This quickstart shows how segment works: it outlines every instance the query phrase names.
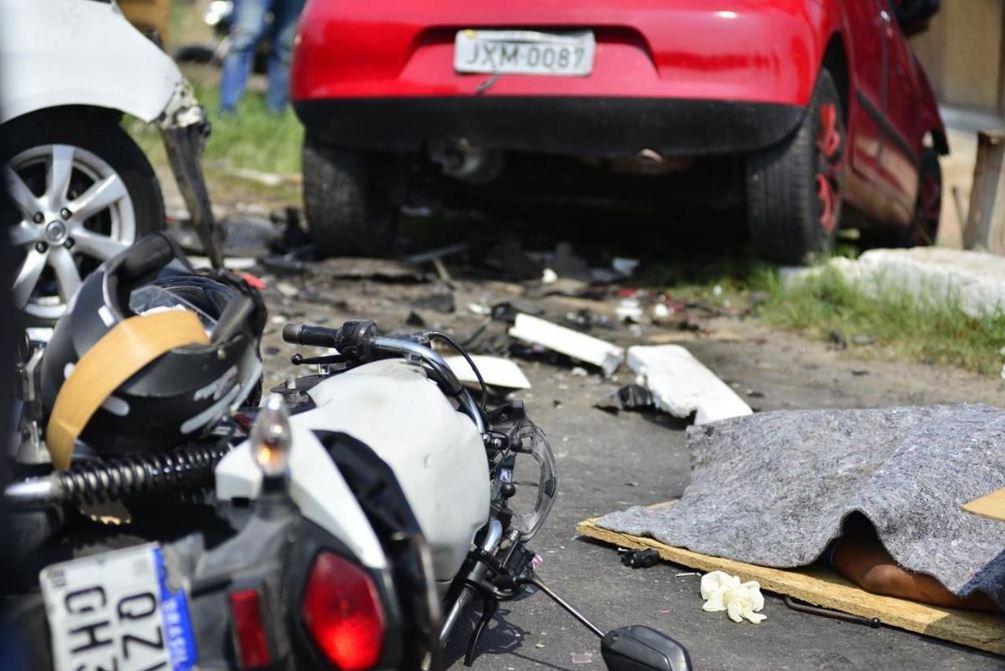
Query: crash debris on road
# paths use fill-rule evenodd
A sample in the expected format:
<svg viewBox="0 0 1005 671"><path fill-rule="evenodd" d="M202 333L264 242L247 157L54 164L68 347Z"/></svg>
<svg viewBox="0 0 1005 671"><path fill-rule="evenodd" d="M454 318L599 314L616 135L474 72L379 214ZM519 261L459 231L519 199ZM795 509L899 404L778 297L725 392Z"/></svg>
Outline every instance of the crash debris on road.
<svg viewBox="0 0 1005 671"><path fill-rule="evenodd" d="M581 361L597 366L608 376L614 373L624 360L624 349L595 337L566 328L537 317L521 313L516 315L515 322L508 332L513 337L526 342L542 346Z"/></svg>
<svg viewBox="0 0 1005 671"><path fill-rule="evenodd" d="M656 406L676 417L687 418L694 414L696 425L752 414L752 409L728 386L684 348L678 345L636 346L628 348L627 364L638 375L638 383L651 391Z"/></svg>
<svg viewBox="0 0 1005 671"><path fill-rule="evenodd" d="M508 391L530 389L531 383L517 364L510 360L499 357L480 355L471 355L471 360L477 368L485 384L490 387L496 387ZM479 386L479 380L473 368L463 356L451 356L444 359L459 380L467 386Z"/></svg>

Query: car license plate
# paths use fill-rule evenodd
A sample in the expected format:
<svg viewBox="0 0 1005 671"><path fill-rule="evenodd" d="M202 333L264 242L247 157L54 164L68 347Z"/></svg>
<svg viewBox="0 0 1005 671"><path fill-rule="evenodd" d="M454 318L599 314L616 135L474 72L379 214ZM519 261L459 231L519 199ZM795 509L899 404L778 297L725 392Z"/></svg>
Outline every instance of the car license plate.
<svg viewBox="0 0 1005 671"><path fill-rule="evenodd" d="M516 74L572 76L584 76L592 73L595 49L594 35L592 31L560 32L543 32L524 30L467 30L458 31L455 38L454 67L457 72L467 73Z"/></svg>
<svg viewBox="0 0 1005 671"><path fill-rule="evenodd" d="M40 571L40 582L50 628L55 671L104 670L129 671L187 671L195 666L196 652L184 590L170 591L161 550L156 544L147 544L53 565Z"/></svg>

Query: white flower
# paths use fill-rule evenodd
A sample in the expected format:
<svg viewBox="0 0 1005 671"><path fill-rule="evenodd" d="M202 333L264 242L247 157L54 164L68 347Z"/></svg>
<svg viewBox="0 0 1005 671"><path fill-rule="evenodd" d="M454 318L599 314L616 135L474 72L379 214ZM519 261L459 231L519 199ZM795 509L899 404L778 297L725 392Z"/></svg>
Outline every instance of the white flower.
<svg viewBox="0 0 1005 671"><path fill-rule="evenodd" d="M710 612L726 611L728 616L735 622L741 622L743 618L755 624L764 620L766 616L757 612L764 608L764 598L760 591L760 585L755 581L741 583L739 578L722 571L714 571L703 576L700 585L700 592L704 601L703 610Z"/></svg>

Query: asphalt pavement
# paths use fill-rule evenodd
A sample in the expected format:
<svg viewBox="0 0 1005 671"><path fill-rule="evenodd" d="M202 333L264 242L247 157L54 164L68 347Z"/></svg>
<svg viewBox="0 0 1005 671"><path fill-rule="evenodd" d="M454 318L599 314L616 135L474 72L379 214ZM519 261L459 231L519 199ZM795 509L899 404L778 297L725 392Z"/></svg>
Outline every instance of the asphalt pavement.
<svg viewBox="0 0 1005 671"><path fill-rule="evenodd" d="M559 495L546 526L531 546L543 559L538 574L603 629L638 623L658 628L688 646L697 670L748 671L795 669L1005 669L1005 659L888 627L876 629L792 611L778 597L767 595L763 624L733 623L723 613L702 612L698 577L689 568L663 563L644 571L622 567L614 548L576 537L578 521L637 504L651 504L680 496L690 477L684 442L685 422L660 416L623 412L616 417L592 407L599 398L631 380L623 370L615 380L575 375L569 367L540 362L520 362L534 387L523 395L531 417L546 431L556 455L560 478ZM749 319L715 317L702 321L702 333L683 343L702 361L737 390L756 409L854 407L968 401L1005 402L1003 382L955 370L853 355L795 335L770 330ZM603 670L598 639L544 597L539 594L504 604L481 640L473 668L488 671L534 669ZM338 323L347 317L373 317L386 329L402 328L414 302L431 291L429 285L405 285L366 281L322 287L292 279L299 291L279 295L273 286L266 293L275 322L269 326L265 342L266 368L273 384L293 370L285 363L294 349L278 340L282 319ZM471 300L488 303L514 297L515 287L498 283L459 282L454 292L457 309L454 313L422 312L428 323L467 334L482 320L464 308ZM625 346L660 331L647 328L642 335L622 328L603 335ZM464 631L459 631L448 653L450 668L463 668ZM566 304L531 303L553 316ZM319 290L327 298L302 300L304 287ZM596 303L598 312L611 307Z"/></svg>

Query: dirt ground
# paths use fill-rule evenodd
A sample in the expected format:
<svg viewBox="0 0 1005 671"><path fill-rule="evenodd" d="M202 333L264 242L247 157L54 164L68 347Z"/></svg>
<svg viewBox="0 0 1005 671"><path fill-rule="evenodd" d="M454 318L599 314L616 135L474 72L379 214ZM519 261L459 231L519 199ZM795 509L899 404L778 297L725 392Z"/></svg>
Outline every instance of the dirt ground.
<svg viewBox="0 0 1005 671"><path fill-rule="evenodd" d="M684 445L684 422L658 416L623 412L616 417L592 407L598 399L631 380L624 371L607 381L594 371L586 378L574 374L568 365L520 361L534 388L523 395L532 418L546 430L555 452L561 480L559 497L544 531L533 544L544 561L539 574L604 628L637 623L658 627L686 644L699 670L912 668L967 669L1005 668L1004 661L980 653L889 628L877 630L790 611L777 597L768 597L765 623L735 625L722 615L702 612L697 577L685 568L664 563L646 571L621 567L615 550L575 537L576 522L630 505L660 502L680 495L689 480L689 467ZM1002 405L1005 397L1001 381L944 368L860 358L795 335L769 330L751 319L696 314L702 334L649 325L638 334L623 326L593 333L623 345L647 341L680 341L759 410L791 408L857 407L973 401ZM295 349L279 340L280 322L287 320L338 324L346 318L373 318L386 330L403 329L417 301L448 288L434 281L403 285L369 280L333 282L265 274L272 319L264 345L269 382L278 383L294 371L288 360ZM543 597L538 595L505 605L482 641L475 669L603 669L596 639ZM460 280L455 282L453 314L417 309L429 325L446 328L461 336L471 333L486 319L468 312L467 304L512 301L554 319L585 304L599 314L612 311L614 301L588 301L558 297L531 299L536 283L522 286L504 282ZM451 651L452 668L460 668L464 640L457 640Z"/></svg>

